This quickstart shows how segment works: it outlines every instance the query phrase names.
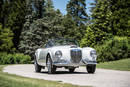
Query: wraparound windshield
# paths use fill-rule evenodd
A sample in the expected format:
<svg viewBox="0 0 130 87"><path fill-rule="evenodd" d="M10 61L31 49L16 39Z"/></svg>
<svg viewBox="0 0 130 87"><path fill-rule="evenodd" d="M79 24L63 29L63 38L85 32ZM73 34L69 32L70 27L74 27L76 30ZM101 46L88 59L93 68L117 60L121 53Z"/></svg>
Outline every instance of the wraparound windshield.
<svg viewBox="0 0 130 87"><path fill-rule="evenodd" d="M70 39L65 39L61 38L59 39L53 39L49 41L48 41L47 45L49 45L47 47L57 46L70 45L74 45L79 46L78 42L76 40Z"/></svg>

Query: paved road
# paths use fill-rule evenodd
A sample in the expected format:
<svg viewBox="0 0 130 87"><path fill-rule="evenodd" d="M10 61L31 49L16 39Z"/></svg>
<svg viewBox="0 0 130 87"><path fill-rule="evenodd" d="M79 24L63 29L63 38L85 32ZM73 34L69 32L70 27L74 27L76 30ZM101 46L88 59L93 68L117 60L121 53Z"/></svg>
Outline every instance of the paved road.
<svg viewBox="0 0 130 87"><path fill-rule="evenodd" d="M35 73L34 70L34 66L31 64L27 65L12 65L5 67L3 71L6 72L11 73L9 74L14 74L22 76L27 77L35 78L48 80L57 81L65 83L69 83L79 85L86 86L103 87L130 87L130 72L128 71L121 71L111 70L101 69L97 69L95 74L88 74L86 71L85 67L83 67L77 68L75 73L69 73L68 70L62 69L58 69L56 74L52 75L47 74L47 69L41 71L43 72L39 73Z"/></svg>

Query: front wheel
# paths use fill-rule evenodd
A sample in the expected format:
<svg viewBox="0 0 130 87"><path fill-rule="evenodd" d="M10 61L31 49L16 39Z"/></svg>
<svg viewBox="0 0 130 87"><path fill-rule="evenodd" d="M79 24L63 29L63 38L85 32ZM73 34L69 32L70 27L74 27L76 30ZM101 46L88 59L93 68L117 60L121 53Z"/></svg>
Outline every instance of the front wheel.
<svg viewBox="0 0 130 87"><path fill-rule="evenodd" d="M36 60L36 58L34 62L35 68L35 72L41 72L41 68L43 68L39 65L38 64Z"/></svg>
<svg viewBox="0 0 130 87"><path fill-rule="evenodd" d="M75 70L75 68L70 68L69 71L71 73L73 73Z"/></svg>
<svg viewBox="0 0 130 87"><path fill-rule="evenodd" d="M93 74L94 73L96 69L96 65L87 65L86 68L88 72L88 73L92 73Z"/></svg>
<svg viewBox="0 0 130 87"><path fill-rule="evenodd" d="M52 61L49 55L47 60L46 65L48 69L48 73L50 74L54 74L56 70L56 68L52 63Z"/></svg>

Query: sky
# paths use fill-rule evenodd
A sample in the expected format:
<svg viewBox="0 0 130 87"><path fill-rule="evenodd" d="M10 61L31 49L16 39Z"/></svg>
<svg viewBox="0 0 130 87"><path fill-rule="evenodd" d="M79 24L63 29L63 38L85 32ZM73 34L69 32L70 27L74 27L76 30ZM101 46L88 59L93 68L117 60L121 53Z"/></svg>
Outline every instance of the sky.
<svg viewBox="0 0 130 87"><path fill-rule="evenodd" d="M67 13L66 10L66 6L69 0L52 0L54 5L55 9L60 9L61 13L63 13L65 15ZM87 8L86 6L87 10L86 9L87 14L91 15L89 14L91 14L90 10L89 12L91 5L89 4L95 0L86 0L86 2Z"/></svg>

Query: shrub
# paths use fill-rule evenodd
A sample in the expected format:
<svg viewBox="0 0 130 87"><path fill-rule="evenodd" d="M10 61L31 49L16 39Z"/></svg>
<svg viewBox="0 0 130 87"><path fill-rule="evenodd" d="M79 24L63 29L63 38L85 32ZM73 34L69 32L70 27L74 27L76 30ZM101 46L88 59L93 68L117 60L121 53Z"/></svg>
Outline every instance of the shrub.
<svg viewBox="0 0 130 87"><path fill-rule="evenodd" d="M105 41L103 45L98 45L95 47L97 51L98 55L97 61L99 62L112 61L121 59L125 58L129 58L130 56L130 46L129 39L126 37L119 37L115 36L115 37L107 41Z"/></svg>
<svg viewBox="0 0 130 87"><path fill-rule="evenodd" d="M30 56L19 53L13 54L9 54L5 52L1 52L0 55L0 64L23 64L30 63L31 59L31 57Z"/></svg>
<svg viewBox="0 0 130 87"><path fill-rule="evenodd" d="M14 53L14 58L16 62L16 63L20 64L24 63L22 64L30 63L31 59L32 58L28 55L26 55L19 53L15 54Z"/></svg>

